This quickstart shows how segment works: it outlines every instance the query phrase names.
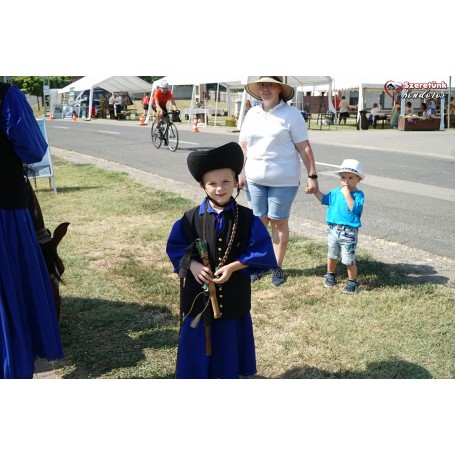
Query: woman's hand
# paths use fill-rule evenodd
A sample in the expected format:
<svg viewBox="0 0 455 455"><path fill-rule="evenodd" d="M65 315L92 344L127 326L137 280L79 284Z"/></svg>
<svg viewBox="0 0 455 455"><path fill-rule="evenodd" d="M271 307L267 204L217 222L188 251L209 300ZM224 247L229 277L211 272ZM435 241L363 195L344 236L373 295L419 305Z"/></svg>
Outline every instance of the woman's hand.
<svg viewBox="0 0 455 455"><path fill-rule="evenodd" d="M305 193L308 194L314 194L318 191L319 187L318 181L315 179L308 178L307 186L305 189Z"/></svg>
<svg viewBox="0 0 455 455"><path fill-rule="evenodd" d="M246 179L244 173L244 171L243 171L239 174L238 178L239 186L240 189L245 189L246 185Z"/></svg>

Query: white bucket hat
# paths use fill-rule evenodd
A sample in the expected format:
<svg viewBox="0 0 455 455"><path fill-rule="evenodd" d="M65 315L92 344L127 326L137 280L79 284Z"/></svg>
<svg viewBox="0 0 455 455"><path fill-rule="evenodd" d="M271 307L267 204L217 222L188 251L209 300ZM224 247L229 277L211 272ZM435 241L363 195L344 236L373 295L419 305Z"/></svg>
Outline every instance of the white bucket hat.
<svg viewBox="0 0 455 455"><path fill-rule="evenodd" d="M342 163L338 171L335 171L335 174L339 175L343 173L347 172L355 174L359 176L361 180L365 179L365 176L363 172L363 167L359 161L352 159L345 159Z"/></svg>

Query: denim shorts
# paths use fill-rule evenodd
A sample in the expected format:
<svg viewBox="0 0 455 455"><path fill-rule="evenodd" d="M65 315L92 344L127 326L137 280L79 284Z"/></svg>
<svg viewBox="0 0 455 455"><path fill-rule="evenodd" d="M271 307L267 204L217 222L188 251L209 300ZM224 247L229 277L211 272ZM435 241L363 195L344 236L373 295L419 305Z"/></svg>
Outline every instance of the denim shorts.
<svg viewBox="0 0 455 455"><path fill-rule="evenodd" d="M299 186L277 187L270 187L254 183L248 180L245 189L249 206L253 211L256 216L263 217L267 217L274 220L285 220L289 219L292 204L298 191Z"/></svg>
<svg viewBox="0 0 455 455"><path fill-rule="evenodd" d="M355 255L358 238L358 228L355 228L347 226L342 226L329 224L327 227L328 237L328 259L337 259L341 256L341 262L345 265L350 265L355 263Z"/></svg>

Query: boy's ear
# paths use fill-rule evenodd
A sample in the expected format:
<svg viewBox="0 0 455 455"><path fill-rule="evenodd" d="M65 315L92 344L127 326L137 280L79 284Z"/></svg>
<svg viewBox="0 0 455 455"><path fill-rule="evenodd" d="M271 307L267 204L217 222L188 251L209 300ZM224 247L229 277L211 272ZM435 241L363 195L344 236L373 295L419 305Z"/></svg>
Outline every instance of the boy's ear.
<svg viewBox="0 0 455 455"><path fill-rule="evenodd" d="M202 181L200 182L199 183L200 186L203 190L204 188L204 182Z"/></svg>

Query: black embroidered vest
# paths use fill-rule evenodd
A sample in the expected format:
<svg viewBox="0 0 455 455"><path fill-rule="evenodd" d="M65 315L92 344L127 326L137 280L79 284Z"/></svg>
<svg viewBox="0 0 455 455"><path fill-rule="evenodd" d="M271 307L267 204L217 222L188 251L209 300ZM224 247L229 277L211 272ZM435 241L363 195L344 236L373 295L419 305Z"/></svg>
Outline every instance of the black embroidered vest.
<svg viewBox="0 0 455 455"><path fill-rule="evenodd" d="M251 310L251 281L249 275L236 270L225 284L216 285L218 302L223 319L233 319L241 316ZM224 230L218 234L215 233L215 219L213 214L207 214L206 219L205 239L208 244L208 250L212 271L214 271L223 258L229 242L234 222L234 214L231 210L227 210L224 215ZM238 223L237 232L230 252L225 264L229 264L237 259L246 248L249 238L254 217L252 212L249 208L239 205ZM203 295L199 295L201 291L201 285L197 283L190 271L188 271L182 293L183 307L183 313L195 316L203 310L205 301ZM183 217L183 231L190 244L203 235L202 229L204 216L199 214L199 206L186 212Z"/></svg>
<svg viewBox="0 0 455 455"><path fill-rule="evenodd" d="M15 155L13 147L2 128L3 118L2 120L3 101L6 93L10 85L5 83L0 83L0 209L14 209L27 207L27 185L24 177L23 164L21 160Z"/></svg>

